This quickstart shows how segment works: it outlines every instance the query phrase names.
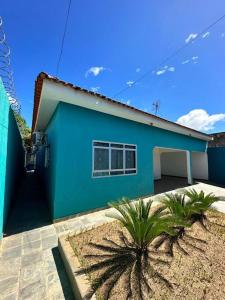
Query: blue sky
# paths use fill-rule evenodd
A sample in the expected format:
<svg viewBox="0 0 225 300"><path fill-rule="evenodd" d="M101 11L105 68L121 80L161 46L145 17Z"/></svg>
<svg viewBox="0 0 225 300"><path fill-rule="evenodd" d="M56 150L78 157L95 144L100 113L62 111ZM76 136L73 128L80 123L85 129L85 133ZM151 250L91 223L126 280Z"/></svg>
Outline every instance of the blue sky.
<svg viewBox="0 0 225 300"><path fill-rule="evenodd" d="M149 1L108 0L96 1L72 0L67 33L58 77L64 80L89 89L97 88L99 92L112 97L129 84L151 69L150 74L131 88L117 96L119 100L152 113L152 101L160 100L160 107L159 116L176 122L181 116L185 116L178 121L186 125L209 132L225 131L225 86L224 82L225 74L225 19L211 29L209 33L195 41L190 41L193 37L218 18L225 13L225 5L224 0L194 0L167 0ZM65 20L68 1L51 0L41 1L22 1L2 0L0 13L4 22L4 28L12 54L11 59L14 71L16 90L22 106L22 114L31 125L35 77L39 72L44 71L52 75L56 75L56 68ZM185 43L189 43L188 47L177 56L160 68L155 68L162 60Z"/></svg>

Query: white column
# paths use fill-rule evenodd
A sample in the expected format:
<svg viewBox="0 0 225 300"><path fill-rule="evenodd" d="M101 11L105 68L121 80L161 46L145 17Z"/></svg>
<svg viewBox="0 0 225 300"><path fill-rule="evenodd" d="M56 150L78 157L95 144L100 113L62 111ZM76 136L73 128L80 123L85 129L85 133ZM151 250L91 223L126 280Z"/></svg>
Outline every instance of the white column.
<svg viewBox="0 0 225 300"><path fill-rule="evenodd" d="M160 154L160 150L157 148L156 147L153 151L153 155L154 171L154 179L156 180L161 179L161 167Z"/></svg>
<svg viewBox="0 0 225 300"><path fill-rule="evenodd" d="M192 174L191 159L191 155L190 151L186 151L186 155L187 167L187 172L188 184L192 185L193 183Z"/></svg>

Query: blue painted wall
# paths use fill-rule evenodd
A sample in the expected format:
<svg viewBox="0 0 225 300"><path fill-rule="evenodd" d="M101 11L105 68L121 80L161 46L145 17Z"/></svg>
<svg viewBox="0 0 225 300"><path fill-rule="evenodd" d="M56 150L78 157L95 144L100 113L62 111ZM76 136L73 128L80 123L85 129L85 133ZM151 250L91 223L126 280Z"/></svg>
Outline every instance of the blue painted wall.
<svg viewBox="0 0 225 300"><path fill-rule="evenodd" d="M225 185L225 147L217 147L213 148L208 148L207 153L208 151L208 155L209 173L209 180L215 183Z"/></svg>
<svg viewBox="0 0 225 300"><path fill-rule="evenodd" d="M2 238L3 230L4 226L6 222L9 211L11 204L12 198L15 191L18 180L23 172L24 156L22 141L16 121L12 110L9 103L8 98L4 89L1 79L0 80L0 239Z"/></svg>
<svg viewBox="0 0 225 300"><path fill-rule="evenodd" d="M46 130L46 134L48 135L49 152L50 162L49 166L46 169L44 165L45 159L45 147L43 147L38 151L37 156L37 172L39 173L40 177L45 185L49 207L50 212L53 220L55 218L54 214L55 200L57 198L56 189L56 181L57 175L60 171L59 167L58 158L59 141L61 138L60 127L61 125L59 115L59 105L50 121Z"/></svg>
<svg viewBox="0 0 225 300"><path fill-rule="evenodd" d="M83 211L106 206L109 201L117 200L123 196L131 198L148 195L154 192L153 165L153 149L155 146L181 149L193 151L206 151L206 142L190 137L131 121L65 103L60 103L53 117L48 126L47 130L50 147L50 165L48 169L45 173L52 213L52 217L55 219ZM123 143L137 144L137 163L138 175L119 176L98 178L92 178L92 140L109 141Z"/></svg>

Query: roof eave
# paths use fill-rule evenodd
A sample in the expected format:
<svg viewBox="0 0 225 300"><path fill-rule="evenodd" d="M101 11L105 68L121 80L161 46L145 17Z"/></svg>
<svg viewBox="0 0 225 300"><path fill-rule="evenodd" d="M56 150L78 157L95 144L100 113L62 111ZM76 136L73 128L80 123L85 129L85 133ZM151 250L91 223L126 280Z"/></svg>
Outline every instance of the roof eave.
<svg viewBox="0 0 225 300"><path fill-rule="evenodd" d="M47 74L42 72L37 78L35 84L35 88L34 105L33 114L32 131L36 131L35 130L37 126L38 115L40 107L41 96L43 87L44 80L54 83L61 86L68 87L79 92L91 95L100 99L107 103L110 103L111 105L115 105L120 109L126 109L132 111L132 113L136 113L139 115L143 115L149 118L150 120L148 125L159 127L155 123L159 122L164 123L166 127L170 128L171 126L175 128L176 127L179 134L179 131L185 132L184 134L201 139L207 141L212 140L212 137L208 135L190 128L184 126L167 120L145 112L140 110L136 108L122 103L109 98L103 95L89 91L73 85L71 83L67 83L56 78L52 77ZM177 131L164 128L162 128L171 131Z"/></svg>

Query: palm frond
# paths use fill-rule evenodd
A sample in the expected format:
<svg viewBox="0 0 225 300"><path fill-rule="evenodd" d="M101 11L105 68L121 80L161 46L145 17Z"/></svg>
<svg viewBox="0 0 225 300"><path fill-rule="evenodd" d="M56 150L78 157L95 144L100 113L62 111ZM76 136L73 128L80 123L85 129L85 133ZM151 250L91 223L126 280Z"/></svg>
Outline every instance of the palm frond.
<svg viewBox="0 0 225 300"><path fill-rule="evenodd" d="M199 210L205 211L209 209L212 204L218 201L222 201L222 199L214 195L213 193L205 194L204 191L197 192L195 189L185 190L184 195L187 196L189 198L189 202Z"/></svg>
<svg viewBox="0 0 225 300"><path fill-rule="evenodd" d="M178 219L170 216L164 212L165 208L162 206L155 209L151 211L152 201L144 202L142 199L136 202L132 202L125 199L116 203L108 204L118 212L107 216L109 216L117 220L126 228L130 235L132 239L138 247L142 248L142 247L146 248L152 241L162 233L166 233L170 235L174 235L175 233L173 229L174 225L178 222Z"/></svg>

